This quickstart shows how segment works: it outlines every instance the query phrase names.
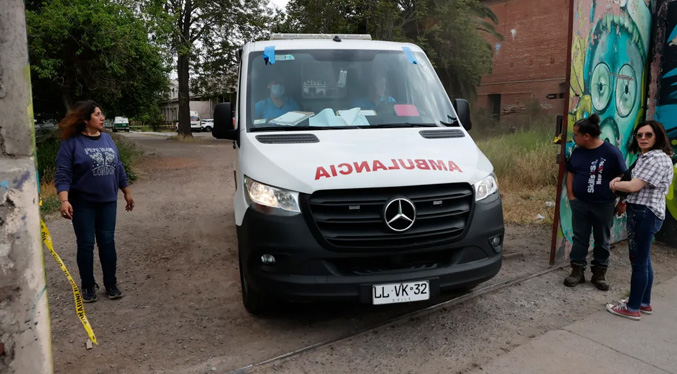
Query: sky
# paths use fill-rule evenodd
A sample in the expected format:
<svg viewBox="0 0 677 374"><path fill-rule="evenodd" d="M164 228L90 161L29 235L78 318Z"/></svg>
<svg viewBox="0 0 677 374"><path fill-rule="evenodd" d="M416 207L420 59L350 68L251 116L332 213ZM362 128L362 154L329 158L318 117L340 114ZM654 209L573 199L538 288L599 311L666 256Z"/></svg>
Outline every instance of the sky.
<svg viewBox="0 0 677 374"><path fill-rule="evenodd" d="M281 9L284 9L289 0L269 0L271 4Z"/></svg>

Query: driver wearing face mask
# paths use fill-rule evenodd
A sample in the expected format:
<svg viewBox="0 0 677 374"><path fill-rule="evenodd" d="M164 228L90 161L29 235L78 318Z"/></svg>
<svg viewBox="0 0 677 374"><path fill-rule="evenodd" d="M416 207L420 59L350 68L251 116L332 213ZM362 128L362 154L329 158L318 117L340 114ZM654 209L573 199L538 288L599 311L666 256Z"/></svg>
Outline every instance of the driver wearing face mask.
<svg viewBox="0 0 677 374"><path fill-rule="evenodd" d="M285 95L285 85L280 81L271 80L267 86L270 91L270 96L264 100L258 101L255 105L255 119L274 119L290 111L300 110L298 103L293 99Z"/></svg>

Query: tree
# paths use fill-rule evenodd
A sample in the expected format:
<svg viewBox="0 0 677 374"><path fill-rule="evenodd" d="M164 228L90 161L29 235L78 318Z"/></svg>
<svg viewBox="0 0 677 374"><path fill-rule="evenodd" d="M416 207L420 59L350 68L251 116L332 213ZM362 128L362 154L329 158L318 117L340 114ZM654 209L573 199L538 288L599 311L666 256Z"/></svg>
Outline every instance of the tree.
<svg viewBox="0 0 677 374"><path fill-rule="evenodd" d="M186 137L191 137L189 109L190 93L190 75L193 70L195 87L210 92L210 95L225 94L234 83L236 72L233 52L237 46L265 35L269 24L273 18L271 9L267 7L267 0L145 0L144 7L147 13L152 15L155 22L155 29L158 34L167 34L171 49L176 57L179 97L179 135Z"/></svg>
<svg viewBox="0 0 677 374"><path fill-rule="evenodd" d="M478 0L450 0L446 1L430 0L291 0L287 7L288 17L276 30L283 32L325 33L370 33L374 39L385 40L414 42L424 49L435 67L446 89L451 95L468 97L473 96L482 76L490 72L492 65L492 49L482 33L487 33L500 40L502 36L496 32L494 25L498 22L498 18L488 7Z"/></svg>
<svg viewBox="0 0 677 374"><path fill-rule="evenodd" d="M168 88L168 68L164 61L161 48L149 41L149 27L131 9L121 3L108 0L54 0L47 2L32 1L27 2L27 23L34 109L37 115L58 118L78 100L90 98L99 102L107 113L135 117L159 113L158 108Z"/></svg>

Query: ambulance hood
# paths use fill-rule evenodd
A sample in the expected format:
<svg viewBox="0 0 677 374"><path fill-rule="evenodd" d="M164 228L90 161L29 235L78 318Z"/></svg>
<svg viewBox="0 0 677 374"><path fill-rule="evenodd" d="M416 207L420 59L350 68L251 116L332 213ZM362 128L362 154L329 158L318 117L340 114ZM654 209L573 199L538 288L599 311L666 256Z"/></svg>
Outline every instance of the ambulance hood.
<svg viewBox="0 0 677 374"><path fill-rule="evenodd" d="M493 171L492 165L462 128L389 128L385 129L358 129L291 132L241 132L240 166L244 175L256 181L276 187L308 194L321 190L407 186L465 182L473 184L487 176ZM455 137L438 137L453 132Z"/></svg>

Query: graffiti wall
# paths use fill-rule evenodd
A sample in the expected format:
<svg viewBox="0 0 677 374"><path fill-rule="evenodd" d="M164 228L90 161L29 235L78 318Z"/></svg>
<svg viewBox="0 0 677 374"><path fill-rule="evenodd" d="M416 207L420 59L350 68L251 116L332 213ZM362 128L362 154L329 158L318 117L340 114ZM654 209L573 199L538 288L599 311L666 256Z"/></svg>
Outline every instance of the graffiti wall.
<svg viewBox="0 0 677 374"><path fill-rule="evenodd" d="M644 118L646 111L646 89L648 78L648 57L651 41L652 19L651 4L644 0L573 0L573 22L571 54L570 87L565 157L569 156L574 146L572 134L574 123L595 113L601 117L602 138L620 149L629 166L635 158L627 152L627 145L634 127ZM571 211L566 191L563 186L560 198L556 244L556 261L567 260L573 238ZM626 238L625 217L614 219L612 230L612 243ZM560 183L564 186L564 175L560 175Z"/></svg>
<svg viewBox="0 0 677 374"><path fill-rule="evenodd" d="M667 130L673 149L677 154L677 0L659 0L655 7L654 37L650 70L649 97L647 118L653 118L661 122ZM677 247L677 173L666 201L668 214L661 230L656 238ZM677 160L677 156L672 159Z"/></svg>

